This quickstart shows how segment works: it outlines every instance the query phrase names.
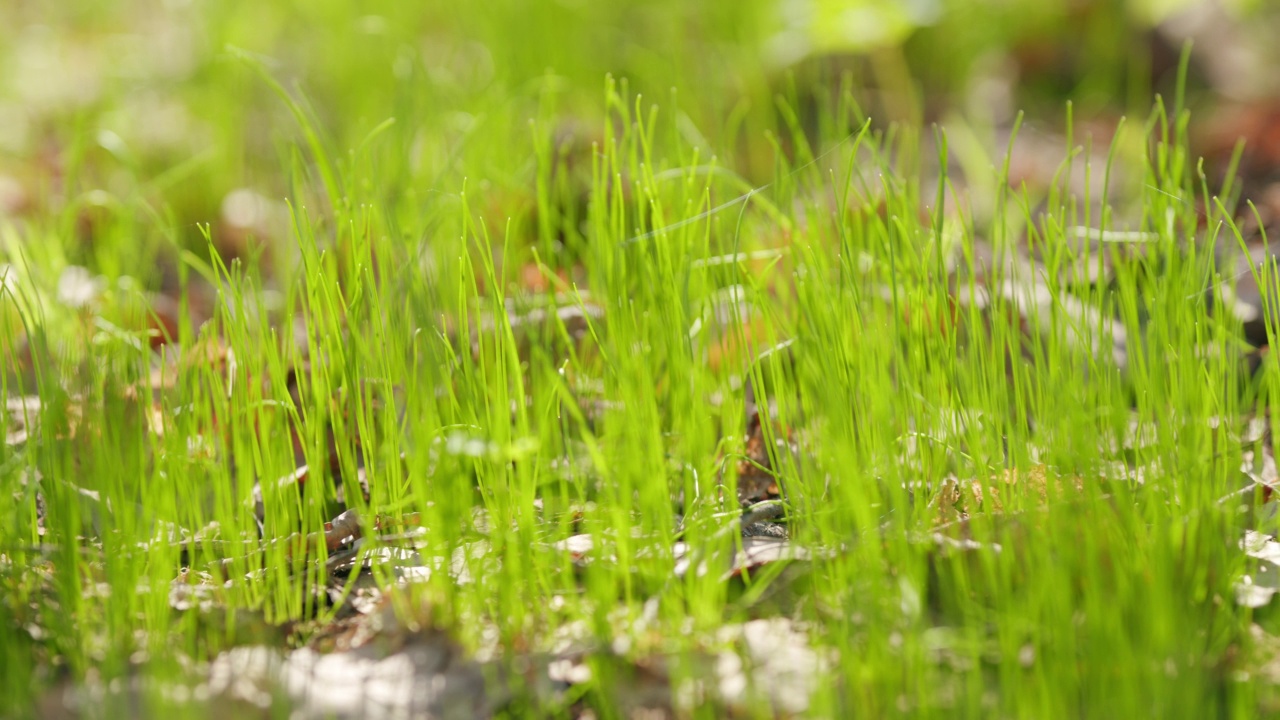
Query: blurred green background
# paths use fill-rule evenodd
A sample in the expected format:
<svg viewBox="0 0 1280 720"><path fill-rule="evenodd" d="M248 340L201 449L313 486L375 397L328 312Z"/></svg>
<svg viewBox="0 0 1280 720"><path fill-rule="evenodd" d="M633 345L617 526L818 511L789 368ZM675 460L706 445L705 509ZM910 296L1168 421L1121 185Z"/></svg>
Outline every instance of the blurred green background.
<svg viewBox="0 0 1280 720"><path fill-rule="evenodd" d="M1266 102L1275 92L1277 11L1258 0L1233 2L1058 0L1020 4L995 0L749 0L705 3L494 0L486 3L404 2L131 0L50 2L11 0L0 7L0 217L7 218L3 252L12 257L18 240L53 233L60 239L22 252L70 254L53 260L85 265L110 277L129 272L154 289L174 282L162 269L174 246L206 251L198 223L210 223L216 246L229 256L255 251L250 245L284 234L298 124L254 66L258 65L307 106L335 158L343 159L389 117L396 120L379 138L377 199L410 223L430 215L430 208L466 181L502 217L532 204L536 141L551 137L557 147L586 152L604 117L603 88L607 73L664 108L679 107L688 139L755 184L769 181L776 161L761 127L788 137L778 99L796 108L801 123L816 124L820 103L847 83L876 123L902 122L917 127L958 117L994 144L1020 108L1040 123L1060 123L1069 97L1077 119L1147 113L1154 92L1170 92L1182 42L1196 41L1191 76L1192 106ZM148 247L135 268L121 268L114 247ZM401 228L408 236L429 231L421 226Z"/></svg>

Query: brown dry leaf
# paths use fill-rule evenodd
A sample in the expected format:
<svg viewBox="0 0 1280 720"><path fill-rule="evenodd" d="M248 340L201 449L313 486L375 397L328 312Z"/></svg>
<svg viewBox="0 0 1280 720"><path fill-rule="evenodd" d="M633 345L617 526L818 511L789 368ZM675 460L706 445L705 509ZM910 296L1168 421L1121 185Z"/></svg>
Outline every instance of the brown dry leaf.
<svg viewBox="0 0 1280 720"><path fill-rule="evenodd" d="M1007 469L1002 474L1002 478L1007 486L1013 486L1020 482L1038 497L1042 507L1050 504L1053 499L1068 494L1083 492L1083 480L1078 476L1071 476L1067 478L1056 474L1051 475L1049 469L1046 465L1038 464L1025 471L1020 472L1015 469ZM1070 485L1064 485L1064 479L1068 481Z"/></svg>
<svg viewBox="0 0 1280 720"><path fill-rule="evenodd" d="M962 482L952 479L945 481L933 500L936 505L935 528L966 519L973 513L1005 514L1007 502L1018 496L1035 498L1040 509L1047 508L1056 500L1064 496L1083 492L1083 480L1078 476L1064 477L1051 472L1047 465L1040 464L1023 471L1013 468L1005 469L989 477L985 483L976 479Z"/></svg>
<svg viewBox="0 0 1280 720"><path fill-rule="evenodd" d="M740 368L754 357L760 346L768 346L774 329L765 318L753 317L742 323L740 330L724 332L711 344L706 347L706 363L714 372L726 367Z"/></svg>
<svg viewBox="0 0 1280 720"><path fill-rule="evenodd" d="M966 495L960 482L953 476L942 480L936 493L929 503L935 507L934 527L940 527L967 520L969 516L965 501Z"/></svg>
<svg viewBox="0 0 1280 720"><path fill-rule="evenodd" d="M543 266L533 263L525 263L518 268L517 279L518 287L526 292L537 295L542 295L554 292L559 287L570 287L573 282L573 278L568 270L561 268L554 270L554 280L547 277ZM581 275L586 273L582 271L576 272Z"/></svg>
<svg viewBox="0 0 1280 720"><path fill-rule="evenodd" d="M748 423L746 443L744 453L748 458L738 462L738 501L743 505L780 497L781 491L769 453L759 412L752 414ZM775 437L782 437L784 432L775 430ZM789 442L779 440L779 443L791 447Z"/></svg>

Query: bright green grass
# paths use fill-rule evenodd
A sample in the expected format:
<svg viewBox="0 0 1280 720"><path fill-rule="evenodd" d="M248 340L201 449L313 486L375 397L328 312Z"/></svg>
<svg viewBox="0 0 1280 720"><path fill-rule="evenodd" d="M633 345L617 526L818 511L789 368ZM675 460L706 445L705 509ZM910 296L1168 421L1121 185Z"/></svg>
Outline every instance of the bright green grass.
<svg viewBox="0 0 1280 720"><path fill-rule="evenodd" d="M151 712L205 715L213 709L171 702L166 683L195 681L178 657L207 658L236 642L287 642L266 627L320 614L298 641L327 619L307 587L322 580L315 562L257 539L249 488L262 479L266 538L316 531L330 518L334 491L326 476L330 427L350 499L360 446L372 494L362 516L416 517L428 559L487 544L461 584L442 571L396 598L406 617L433 621L473 649L497 641L512 653L549 650L558 631L578 622L604 648L629 635L625 657L598 656L586 700L606 714L628 686L628 661L666 654L675 685L695 676L724 624L779 613L808 622L812 644L832 656L810 705L813 716L1252 716L1271 693L1252 681L1250 612L1233 604L1246 518L1218 499L1242 487L1240 422L1276 391L1270 364L1255 384L1242 376L1237 326L1206 308L1214 246L1241 242L1187 149L1181 100L1128 124L1088 182L1108 188L1102 216L1059 183L1041 194L1008 187L1004 151L979 151L965 168L946 167L948 134L865 122L852 91L820 105L808 134L786 100L744 109L737 126L701 128L698 119L735 116L725 88L651 99L609 79L602 97L571 90L600 77L552 47L498 44L497 74L553 64L568 80L535 72L500 91L418 98L406 77L358 90L362 77L386 78L385 67L350 70L369 44L334 30L327 64L295 88L253 52L252 33L271 30L259 22L209 36L238 41L200 103L222 149L152 176L140 161L101 196L101 239L87 249L73 242L77 206L0 228L10 272L0 304L0 358L15 368L30 337L31 372L6 374L2 395L40 394L39 438L1 450L0 693L22 715L62 679L141 677ZM778 407L767 434L792 427L800 452L773 457L794 540L819 555L794 579L769 566L741 586L712 573L673 576L677 539L713 560L736 509L733 471L743 451L745 385ZM216 230L177 223L174 207L205 202L156 188L167 182L203 188L265 169L289 204L289 243L230 264L199 238ZM203 330L182 326L174 351L187 356L175 390L152 399L139 289L116 281L155 257L173 259L180 287L216 287L216 316ZM1072 290L1127 330L1127 367L1113 365L1110 328L1073 319L1060 271L1079 259L1068 228L1116 225L1153 233L1143 260L1119 262L1114 288ZM1008 250L1026 233L1047 258L1048 311L1025 322L1007 298L965 305L976 246ZM184 564L231 582L211 614L171 610L168 587ZM508 321L507 305L601 308L580 340L561 322L530 331ZM931 538L951 478L961 483L974 550L946 550ZM69 263L90 264L109 284L93 308L77 311L56 300L56 280ZM590 15L528 13L529 38L589 36ZM578 531L593 534L599 557L581 575L552 544ZM588 116L587 149L569 158L551 141L561 117ZM298 427L314 474L301 493L274 482L296 469L289 428ZM261 128L236 94L265 95L290 113ZM660 88L687 50L647 62L635 86ZM100 178L102 142L84 128L85 191ZM516 280L524 265L537 265L556 293L534 297ZM196 346L223 338L235 363L192 362ZM728 13L708 25L730 43L752 17ZM35 478L48 505L45 536L36 535ZM1086 158L1071 140L1063 148L1063 178ZM394 33L428 17L385 17L381 30ZM184 560L176 528L204 532ZM162 408L163 435L147 430L152 400ZM969 201L947 169L988 195ZM101 714L126 713L126 698L108 695ZM294 404L286 374L305 358ZM1134 420L1151 436L1123 447ZM1141 470L1141 482L1116 472L1117 460ZM980 513L968 483L987 485ZM711 349L733 343L746 350L720 358Z"/></svg>

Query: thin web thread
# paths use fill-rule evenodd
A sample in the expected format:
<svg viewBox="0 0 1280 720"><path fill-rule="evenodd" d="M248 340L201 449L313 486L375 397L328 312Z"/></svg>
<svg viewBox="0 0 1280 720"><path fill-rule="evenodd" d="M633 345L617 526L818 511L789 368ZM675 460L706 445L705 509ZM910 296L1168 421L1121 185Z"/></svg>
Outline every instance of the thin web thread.
<svg viewBox="0 0 1280 720"><path fill-rule="evenodd" d="M772 186L772 182L751 189L747 193L693 216L665 226L626 239L620 242L621 245L629 245L646 240L676 229L695 223L719 213L725 210L747 202L755 195L760 193ZM789 178L813 166L842 148L856 137L866 131L869 125L865 124L857 130L852 132L829 149L805 164L793 170L784 177Z"/></svg>

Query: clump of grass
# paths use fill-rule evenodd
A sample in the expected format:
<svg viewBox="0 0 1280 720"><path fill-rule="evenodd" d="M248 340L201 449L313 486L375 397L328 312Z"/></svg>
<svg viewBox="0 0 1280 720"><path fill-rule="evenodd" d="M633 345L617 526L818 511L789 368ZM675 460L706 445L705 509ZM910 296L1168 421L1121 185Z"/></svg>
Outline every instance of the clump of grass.
<svg viewBox="0 0 1280 720"><path fill-rule="evenodd" d="M791 619L819 658L805 711L816 716L948 713L1013 715L1248 714L1258 699L1239 662L1253 615L1232 600L1246 561L1236 544L1246 521L1223 497L1238 489L1245 441L1237 427L1277 390L1269 368L1255 387L1242 378L1238 319L1218 312L1217 250L1244 242L1187 151L1185 111L1158 104L1141 130L1117 134L1105 167L1085 170L1103 189L1100 210L1058 181L1040 197L1008 184L1008 154L986 167L954 167L946 133L877 125L858 115L852 94L825 108L815 135L783 107L784 135L769 135L776 167L769 186L756 187L701 143L675 108L658 108L610 79L589 164L571 167L546 131L554 103L534 125L537 222L490 213L483 179L445 187L424 209L381 171L409 153L411 139L382 122L340 153L295 90L274 86L305 138L288 152L291 239L298 263L265 273L255 258L224 262L206 227L207 256L176 250L182 293L199 284L217 290L212 319L199 330L184 322L160 356L125 320L128 289L117 286L79 311L54 302L48 292L63 260L14 254L4 285L0 358L29 364L40 406L25 411L26 441L0 445L0 485L13 501L1 526L0 690L25 713L63 679L107 687L102 711L209 713L170 690L200 680L187 667L237 643L303 643L331 623L360 575L329 572L325 524L345 507L362 517L362 559L397 549L379 526L412 528L420 581L403 585L385 558L370 567L404 618L445 629L471 651L511 667L572 641L589 659L590 679L555 697L509 673L514 709L627 711L643 669L662 663L664 703L690 717L717 696L707 660L731 645L720 631L763 616ZM742 546L740 482L752 471L769 477L797 560L744 568L731 559ZM1102 234L1123 221L1144 235L1140 249L1078 242L1078 225ZM784 710L762 674L735 711L766 716ZM957 181L994 173L987 215L977 214ZM174 586L198 587L212 602L199 611ZM1090 283L1083 270L1106 261L1111 279ZM531 268L548 290L534 293L519 278ZM163 213L151 214L156 234L174 237ZM590 538L588 551L565 552L572 536ZM1061 177L1080 161L1069 140Z"/></svg>

